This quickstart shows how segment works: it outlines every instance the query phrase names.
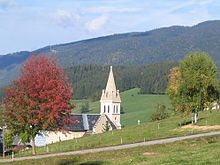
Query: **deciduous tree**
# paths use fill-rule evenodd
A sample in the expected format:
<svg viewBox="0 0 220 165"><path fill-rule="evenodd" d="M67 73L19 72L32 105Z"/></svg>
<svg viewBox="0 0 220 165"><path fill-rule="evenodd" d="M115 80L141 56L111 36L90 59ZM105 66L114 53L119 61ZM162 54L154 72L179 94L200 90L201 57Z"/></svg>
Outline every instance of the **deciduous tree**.
<svg viewBox="0 0 220 165"><path fill-rule="evenodd" d="M189 114L190 112L194 113L194 120L196 124L198 117L198 112L204 110L208 103L212 103L218 99L218 85L216 76L217 68L211 59L206 53L196 52L197 53L192 53L185 57L185 58L180 64L179 71L175 72L171 72L170 79L169 89L168 94L171 96L170 99L177 104L174 104L176 109L185 113L185 114ZM173 75L178 75L175 82L171 78L176 76Z"/></svg>
<svg viewBox="0 0 220 165"><path fill-rule="evenodd" d="M168 83L169 85L167 89L167 92L171 100L171 103L174 109L174 110L178 110L180 97L179 96L179 88L181 77L181 75L179 67L175 67L171 69L170 70L170 74L168 76Z"/></svg>
<svg viewBox="0 0 220 165"><path fill-rule="evenodd" d="M13 81L11 86L5 89L6 95L4 99L5 111L4 113L9 119L6 124L11 129L25 141L32 141L33 154L36 154L35 146L35 142L34 140L35 136L41 134L41 131L45 130L50 131L54 131L64 129L67 122L72 122L69 119L69 115L73 107L70 103L70 101L72 98L73 90L67 82L67 77L63 73L63 69L57 66L56 59L52 57L47 57L43 55L30 57L23 65L21 69L20 76L17 80Z"/></svg>

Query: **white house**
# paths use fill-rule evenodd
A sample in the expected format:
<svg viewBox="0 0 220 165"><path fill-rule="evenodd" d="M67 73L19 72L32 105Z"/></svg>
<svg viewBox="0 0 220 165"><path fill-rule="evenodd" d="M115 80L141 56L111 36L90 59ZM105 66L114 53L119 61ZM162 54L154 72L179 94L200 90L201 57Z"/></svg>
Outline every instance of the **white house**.
<svg viewBox="0 0 220 165"><path fill-rule="evenodd" d="M205 110L211 110L220 109L220 105L216 102L215 102L209 107L205 108Z"/></svg>

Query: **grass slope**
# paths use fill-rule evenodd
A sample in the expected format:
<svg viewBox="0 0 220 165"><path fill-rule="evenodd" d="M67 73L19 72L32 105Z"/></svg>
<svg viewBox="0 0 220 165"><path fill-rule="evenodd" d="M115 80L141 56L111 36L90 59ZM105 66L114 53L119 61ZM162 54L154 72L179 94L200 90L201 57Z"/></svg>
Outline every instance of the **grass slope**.
<svg viewBox="0 0 220 165"><path fill-rule="evenodd" d="M138 93L140 89L136 88L129 90L121 93L120 95L122 100L122 104L121 104L125 113L121 115L121 122L123 126L132 126L137 124L137 120L140 120L142 124L143 123L148 122L150 117L153 112L155 112L157 103L163 103L168 107L170 106L170 102L168 96L164 95L146 95L138 94ZM99 101L95 102L89 102L90 108L90 112L88 113L100 113L100 105ZM76 110L73 112L77 113L80 113L80 108L81 104L86 100L75 100L74 102L76 106Z"/></svg>
<svg viewBox="0 0 220 165"><path fill-rule="evenodd" d="M61 152L78 150L108 146L132 143L139 142L147 141L157 139L187 135L204 132L209 132L215 130L220 130L220 128L212 129L208 130L198 129L180 129L180 125L190 121L191 116L184 117L180 115L175 115L163 120L155 122L151 122L129 127L125 127L124 129L111 131L101 134L96 134L76 139L65 141L60 142L48 145L49 153ZM213 110L211 114L210 111L205 111L199 114L201 119L197 125L206 125L206 123L209 125L220 125L220 120L218 120L220 117L220 110ZM44 154L48 153L47 151L47 147L37 147L37 154ZM16 153L16 157L20 156L31 155L31 150L27 150L27 151ZM159 129L157 128L159 123ZM216 121L214 122L211 121Z"/></svg>
<svg viewBox="0 0 220 165"><path fill-rule="evenodd" d="M211 136L209 137L205 137L187 140L164 144L159 144L150 146L146 146L114 151L109 151L79 155L61 156L36 160L29 160L6 163L3 164L20 165L30 165L28 164L37 165L45 165L43 164L52 165L113 165L126 165L130 164L137 165L150 165L167 164L174 165L178 164L185 165L192 165L190 164L199 165L220 164L220 159L219 155L220 151L220 136Z"/></svg>

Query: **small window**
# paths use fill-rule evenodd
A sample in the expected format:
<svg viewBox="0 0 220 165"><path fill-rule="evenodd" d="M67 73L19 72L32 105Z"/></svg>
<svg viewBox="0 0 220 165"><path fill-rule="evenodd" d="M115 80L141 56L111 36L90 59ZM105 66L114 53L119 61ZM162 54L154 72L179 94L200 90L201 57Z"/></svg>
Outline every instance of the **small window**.
<svg viewBox="0 0 220 165"><path fill-rule="evenodd" d="M115 116L115 121L117 119Z"/></svg>
<svg viewBox="0 0 220 165"><path fill-rule="evenodd" d="M116 113L118 113L118 104L116 107Z"/></svg>
<svg viewBox="0 0 220 165"><path fill-rule="evenodd" d="M104 114L106 112L106 108L104 104Z"/></svg>
<svg viewBox="0 0 220 165"><path fill-rule="evenodd" d="M110 111L110 106L108 104L108 114Z"/></svg>
<svg viewBox="0 0 220 165"><path fill-rule="evenodd" d="M115 112L115 104L114 106L114 114Z"/></svg>

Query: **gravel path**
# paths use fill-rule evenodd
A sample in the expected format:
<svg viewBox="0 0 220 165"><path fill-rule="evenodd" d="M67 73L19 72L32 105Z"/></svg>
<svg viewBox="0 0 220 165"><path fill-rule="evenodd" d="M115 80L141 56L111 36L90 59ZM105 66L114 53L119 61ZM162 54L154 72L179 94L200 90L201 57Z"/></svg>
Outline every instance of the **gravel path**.
<svg viewBox="0 0 220 165"><path fill-rule="evenodd" d="M115 150L131 148L141 146L145 146L157 144L169 143L182 140L195 138L208 136L215 135L220 135L220 131L215 132L203 133L202 133L194 135L189 135L180 137L168 138L156 140L149 141L137 143L114 146L100 148L88 149L77 151L64 152L60 153L47 154L43 155L31 156L22 157L11 159L1 159L0 162L8 162L21 160L32 159L38 159L52 157L56 156L69 155L82 154L98 152L104 151Z"/></svg>

